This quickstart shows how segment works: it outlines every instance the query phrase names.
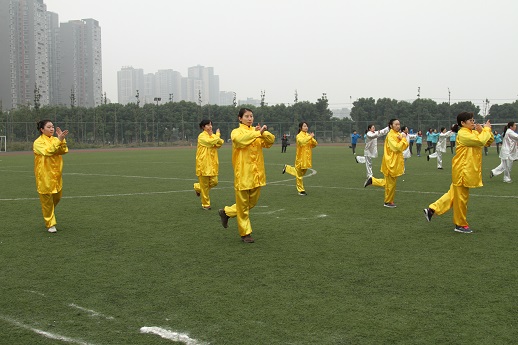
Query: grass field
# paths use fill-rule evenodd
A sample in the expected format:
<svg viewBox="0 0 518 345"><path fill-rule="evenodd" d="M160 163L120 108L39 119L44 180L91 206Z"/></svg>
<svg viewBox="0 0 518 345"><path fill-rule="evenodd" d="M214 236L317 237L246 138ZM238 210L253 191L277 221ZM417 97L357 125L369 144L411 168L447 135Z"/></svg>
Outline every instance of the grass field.
<svg viewBox="0 0 518 345"><path fill-rule="evenodd" d="M451 153L446 153L444 171L436 170L436 161L413 157L406 162L406 174L398 180L395 209L383 208L383 190L375 187L363 188L366 167L355 163L351 151L343 146L319 146L314 150L313 169L304 180L308 196L297 196L293 177L280 174L284 163L294 162L294 148L289 146L287 154L281 154L280 145L265 151L268 185L262 189L259 205L250 213L256 244L241 243L234 218L227 229L222 228L216 209L234 203L230 145L226 144L220 151L220 183L211 193L212 211L204 211L193 190L195 148L109 151L72 151L65 156L64 196L57 210L58 234L46 233L34 182L32 154L0 154L0 262L0 344L175 344L172 340L140 331L142 327L155 327L189 337L188 344L512 344L518 340L518 233L516 223L518 176L513 172L515 184L503 184L501 175L489 180L489 170L500 163L493 147L483 163L485 187L471 190L468 218L474 234L454 233L451 212L426 222L422 209L448 190L451 178ZM375 177L379 177L380 158L374 160Z"/></svg>

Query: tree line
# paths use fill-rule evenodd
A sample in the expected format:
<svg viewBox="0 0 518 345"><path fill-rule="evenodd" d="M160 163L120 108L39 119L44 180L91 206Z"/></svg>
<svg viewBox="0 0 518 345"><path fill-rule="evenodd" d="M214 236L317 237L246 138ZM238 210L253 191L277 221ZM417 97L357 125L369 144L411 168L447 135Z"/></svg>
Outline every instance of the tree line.
<svg viewBox="0 0 518 345"><path fill-rule="evenodd" d="M199 132L198 123L203 119L207 118L213 121L215 128L221 128L222 138L229 139L231 130L238 125L237 113L239 107L210 105L201 106L192 102L166 102L160 105L146 104L141 107L134 103L123 105L117 103L105 104L92 108L57 106L45 106L39 107L23 106L0 113L0 135L6 135L8 143L31 143L38 134L35 124L42 119L49 119L59 126L70 130L68 141L77 147L83 147L101 145L156 145L162 143L175 143L180 145L195 142ZM339 119L334 117L325 94L315 102L303 101L292 104L262 105L257 107L247 106L253 110L255 122L266 124L279 140L283 133L294 135L298 132L298 122L303 121L308 122L312 131L320 138L330 142L339 142L348 140L353 129L363 134L369 123L373 123L379 128L384 127L390 118L399 118L402 124L417 131L432 128L448 127L456 121L456 115L463 111L473 112L477 121L483 121L484 117L480 113L480 108L471 102L447 103L438 103L430 99L418 99L412 102L403 101L387 98L361 98L355 101L350 114L351 118ZM499 105L493 104L485 118L494 123L504 123L517 120L518 108L518 101Z"/></svg>

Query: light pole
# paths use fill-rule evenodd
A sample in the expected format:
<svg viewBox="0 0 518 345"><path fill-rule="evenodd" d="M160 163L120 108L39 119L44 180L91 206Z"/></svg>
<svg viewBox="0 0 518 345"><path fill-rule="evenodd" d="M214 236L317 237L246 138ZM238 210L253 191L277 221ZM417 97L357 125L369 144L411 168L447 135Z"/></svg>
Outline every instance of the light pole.
<svg viewBox="0 0 518 345"><path fill-rule="evenodd" d="M153 121L152 125L153 131L152 135L153 137L153 141L155 141L155 116L153 116L152 123ZM161 98L159 97L155 97L154 100L156 103L156 114L158 118L158 104L161 100Z"/></svg>

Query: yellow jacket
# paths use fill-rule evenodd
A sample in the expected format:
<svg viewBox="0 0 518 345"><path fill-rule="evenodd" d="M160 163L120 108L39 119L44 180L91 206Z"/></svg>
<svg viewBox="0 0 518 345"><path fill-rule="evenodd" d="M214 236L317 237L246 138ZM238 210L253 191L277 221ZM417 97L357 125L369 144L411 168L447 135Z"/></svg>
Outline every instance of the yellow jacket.
<svg viewBox="0 0 518 345"><path fill-rule="evenodd" d="M301 169L307 169L312 167L312 149L318 145L317 141L306 132L300 131L296 137L297 148L296 149L295 167Z"/></svg>
<svg viewBox="0 0 518 345"><path fill-rule="evenodd" d="M219 162L217 149L221 147L224 142L220 137L220 133L214 133L210 135L204 130L199 134L196 155L196 176L217 176L219 169Z"/></svg>
<svg viewBox="0 0 518 345"><path fill-rule="evenodd" d="M62 142L56 137L49 137L43 134L35 140L33 144L34 158L34 172L36 180L36 186L39 194L55 194L62 190L62 178L63 162L62 155L68 153L68 149L65 138Z"/></svg>
<svg viewBox="0 0 518 345"><path fill-rule="evenodd" d="M384 153L382 162L381 171L384 175L395 177L401 176L404 172L404 161L403 152L409 145L405 137L398 139L400 133L392 129L391 129L387 135L385 140L384 149Z"/></svg>
<svg viewBox="0 0 518 345"><path fill-rule="evenodd" d="M231 134L232 144L232 161L234 169L234 186L236 190L247 190L266 185L266 180L264 164L264 158L262 148L269 148L274 144L275 136L268 131L264 131L262 135L252 126L240 124L238 128L234 129Z"/></svg>
<svg viewBox="0 0 518 345"><path fill-rule="evenodd" d="M458 131L456 141L456 153L452 160L452 184L456 186L462 186L470 188L481 187L483 186L482 179L482 148L486 145L490 144L494 139L493 133L492 133L490 128L484 128L480 134L477 130L472 130L463 127Z"/></svg>

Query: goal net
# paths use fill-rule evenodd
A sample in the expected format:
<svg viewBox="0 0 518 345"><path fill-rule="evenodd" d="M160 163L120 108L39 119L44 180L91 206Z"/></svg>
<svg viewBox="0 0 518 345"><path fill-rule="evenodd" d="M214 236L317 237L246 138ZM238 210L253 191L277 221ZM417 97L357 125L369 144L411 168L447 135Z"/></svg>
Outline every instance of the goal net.
<svg viewBox="0 0 518 345"><path fill-rule="evenodd" d="M6 152L6 136L0 136L0 152Z"/></svg>

